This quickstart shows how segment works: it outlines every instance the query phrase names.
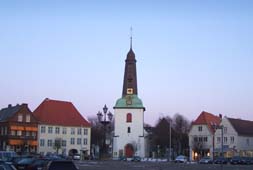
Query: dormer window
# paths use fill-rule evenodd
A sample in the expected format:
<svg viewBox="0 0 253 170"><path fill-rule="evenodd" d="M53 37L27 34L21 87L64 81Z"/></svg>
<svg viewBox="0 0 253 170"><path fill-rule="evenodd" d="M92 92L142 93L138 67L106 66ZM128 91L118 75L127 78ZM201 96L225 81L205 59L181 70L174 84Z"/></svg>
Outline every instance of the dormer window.
<svg viewBox="0 0 253 170"><path fill-rule="evenodd" d="M23 115L22 114L18 114L18 122L22 122L23 120Z"/></svg>
<svg viewBox="0 0 253 170"><path fill-rule="evenodd" d="M30 122L30 115L28 113L26 116L26 122Z"/></svg>

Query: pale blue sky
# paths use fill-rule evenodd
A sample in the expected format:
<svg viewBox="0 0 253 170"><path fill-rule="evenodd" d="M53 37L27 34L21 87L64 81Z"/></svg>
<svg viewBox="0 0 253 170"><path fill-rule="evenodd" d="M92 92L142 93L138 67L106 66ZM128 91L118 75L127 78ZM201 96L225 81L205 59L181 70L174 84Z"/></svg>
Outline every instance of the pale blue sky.
<svg viewBox="0 0 253 170"><path fill-rule="evenodd" d="M85 1L44 0L40 1L29 0L0 1L0 97L0 108L6 107L10 103L14 105L18 103L28 103L32 111L47 97L53 99L71 101L84 116L96 115L106 102L111 112L117 99L121 97L123 81L124 61L129 48L129 32L131 25L133 29L133 48L137 58L138 84L139 96L146 107L145 122L152 124L161 116L171 116L177 113L183 114L190 120L195 119L203 110L216 114L220 113L232 117L253 120L253 81L252 77L253 69L253 0L174 0L151 0Z"/></svg>

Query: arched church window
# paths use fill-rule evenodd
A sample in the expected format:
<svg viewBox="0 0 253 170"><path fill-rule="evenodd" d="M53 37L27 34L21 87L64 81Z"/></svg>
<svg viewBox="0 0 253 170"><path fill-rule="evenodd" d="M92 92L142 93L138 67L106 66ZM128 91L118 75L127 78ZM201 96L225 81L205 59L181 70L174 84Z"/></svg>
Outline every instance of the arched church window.
<svg viewBox="0 0 253 170"><path fill-rule="evenodd" d="M127 113L126 122L132 122L132 114L131 113Z"/></svg>
<svg viewBox="0 0 253 170"><path fill-rule="evenodd" d="M128 127L127 132L130 133L131 133L131 129L132 128Z"/></svg>

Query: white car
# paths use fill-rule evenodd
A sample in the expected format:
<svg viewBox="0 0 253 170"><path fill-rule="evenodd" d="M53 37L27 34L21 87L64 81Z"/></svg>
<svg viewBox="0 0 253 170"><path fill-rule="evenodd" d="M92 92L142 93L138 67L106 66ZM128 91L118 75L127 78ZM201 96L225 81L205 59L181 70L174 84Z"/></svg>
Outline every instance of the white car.
<svg viewBox="0 0 253 170"><path fill-rule="evenodd" d="M175 162L176 163L186 163L187 161L187 157L183 155L180 155L176 157Z"/></svg>
<svg viewBox="0 0 253 170"><path fill-rule="evenodd" d="M76 160L80 160L80 154L75 154L74 156L73 154L73 159Z"/></svg>

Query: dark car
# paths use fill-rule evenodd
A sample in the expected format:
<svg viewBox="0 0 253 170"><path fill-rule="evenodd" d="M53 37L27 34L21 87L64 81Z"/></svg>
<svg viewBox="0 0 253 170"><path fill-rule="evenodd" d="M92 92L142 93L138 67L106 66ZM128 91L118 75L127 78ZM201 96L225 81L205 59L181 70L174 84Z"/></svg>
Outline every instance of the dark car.
<svg viewBox="0 0 253 170"><path fill-rule="evenodd" d="M216 158L213 162L213 163L218 164L227 164L228 163L228 159L223 157L220 157Z"/></svg>
<svg viewBox="0 0 253 170"><path fill-rule="evenodd" d="M29 166L34 162L35 162L36 159L31 157L27 157L29 158L24 158L19 161L16 166L17 169L20 170L28 169Z"/></svg>
<svg viewBox="0 0 253 170"><path fill-rule="evenodd" d="M52 160L54 161L50 161L47 165L46 170L78 170L78 169L74 163L72 161L68 160Z"/></svg>
<svg viewBox="0 0 253 170"><path fill-rule="evenodd" d="M32 170L41 170L46 168L47 164L49 161L46 159L36 159L33 163L27 166L27 169Z"/></svg>
<svg viewBox="0 0 253 170"><path fill-rule="evenodd" d="M242 158L239 156L235 156L231 158L230 163L233 164L243 164Z"/></svg>
<svg viewBox="0 0 253 170"><path fill-rule="evenodd" d="M3 162L5 161L0 161L0 170L16 170L16 169L13 165Z"/></svg>
<svg viewBox="0 0 253 170"><path fill-rule="evenodd" d="M136 162L140 162L141 161L141 157L139 156L133 156L132 161Z"/></svg>
<svg viewBox="0 0 253 170"><path fill-rule="evenodd" d="M251 157L242 157L241 160L242 161L239 163L244 164L248 165L253 164L253 158Z"/></svg>
<svg viewBox="0 0 253 170"><path fill-rule="evenodd" d="M212 164L213 162L213 160L209 157L204 157L198 161L200 162L198 163L203 164Z"/></svg>

